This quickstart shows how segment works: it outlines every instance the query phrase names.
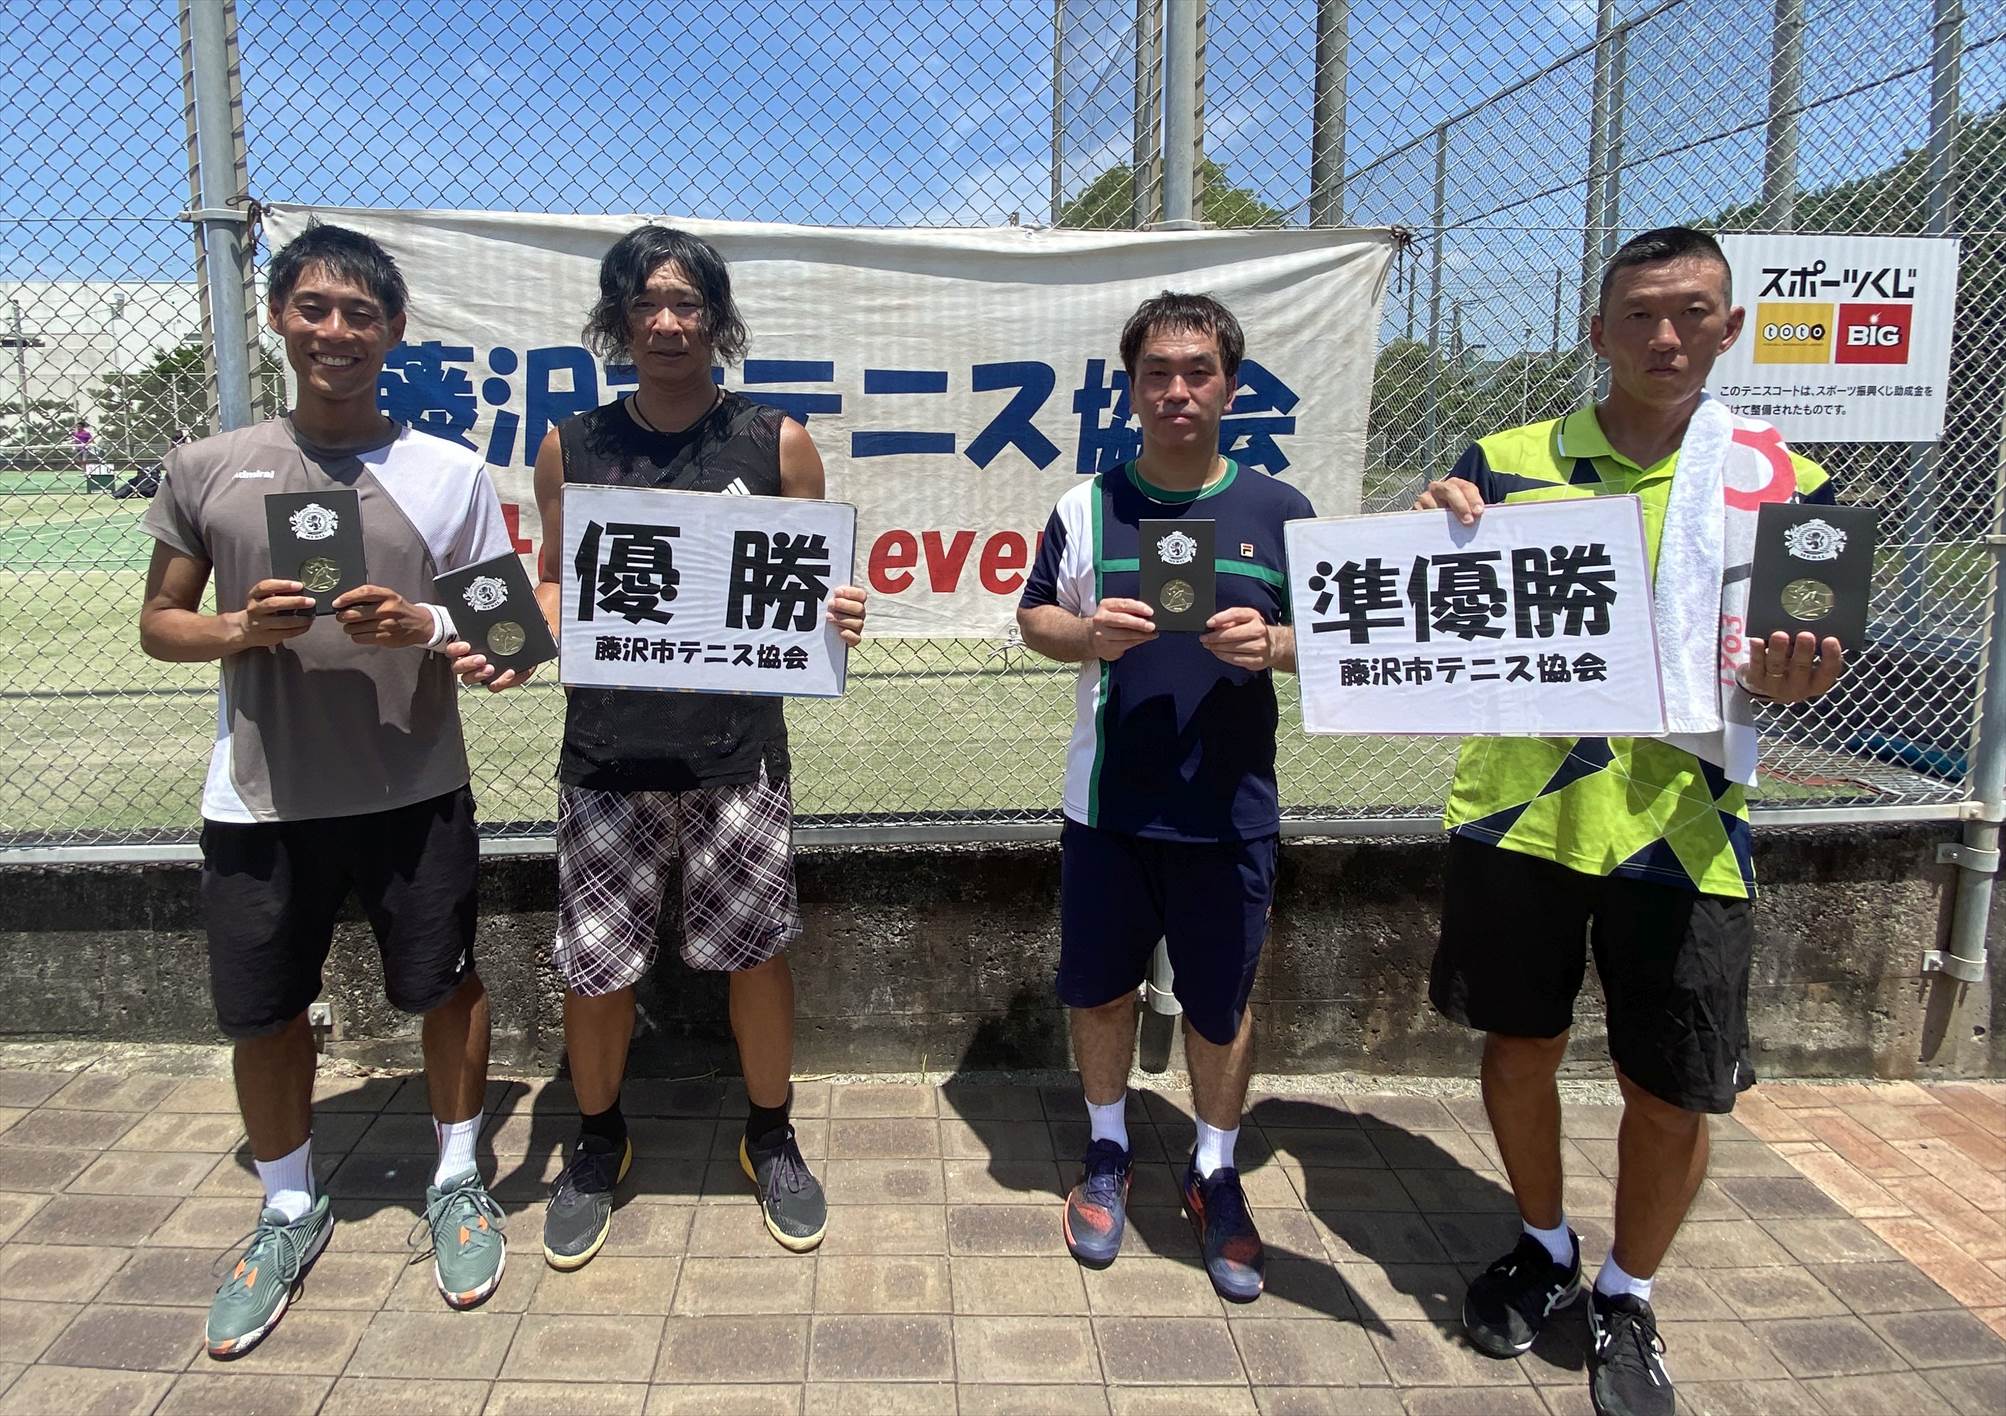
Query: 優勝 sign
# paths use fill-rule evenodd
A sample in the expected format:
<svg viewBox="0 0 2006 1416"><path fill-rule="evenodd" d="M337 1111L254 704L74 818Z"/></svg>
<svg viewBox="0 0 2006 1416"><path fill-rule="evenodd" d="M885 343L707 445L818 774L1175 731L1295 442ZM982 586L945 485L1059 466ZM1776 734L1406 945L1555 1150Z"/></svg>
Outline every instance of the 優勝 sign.
<svg viewBox="0 0 2006 1416"><path fill-rule="evenodd" d="M1475 526L1464 527L1445 511L1290 521L1285 534L1305 729L1310 733L1553 736L1652 736L1664 732L1665 719L1640 503L1636 497L1611 496L1487 508Z"/></svg>
<svg viewBox="0 0 2006 1416"><path fill-rule="evenodd" d="M845 686L847 648L825 616L830 593L851 579L856 510L842 503L569 483L564 489L561 624L562 682L569 687L678 690L814 697L839 697Z"/></svg>

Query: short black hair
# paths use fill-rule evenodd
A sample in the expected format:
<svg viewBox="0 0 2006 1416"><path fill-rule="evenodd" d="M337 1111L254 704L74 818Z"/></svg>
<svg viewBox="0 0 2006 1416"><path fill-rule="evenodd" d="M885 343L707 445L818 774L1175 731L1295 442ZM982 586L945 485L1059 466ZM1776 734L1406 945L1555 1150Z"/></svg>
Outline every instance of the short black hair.
<svg viewBox="0 0 2006 1416"><path fill-rule="evenodd" d="M1605 309L1614 276L1621 270L1694 256L1717 262L1723 270L1723 289L1728 306L1732 307L1732 275L1728 260L1714 237L1704 231L1684 226L1668 226L1642 232L1623 243L1610 259L1602 275L1598 293L1598 312Z"/></svg>
<svg viewBox="0 0 2006 1416"><path fill-rule="evenodd" d="M650 278L664 265L674 264L695 289L702 306L701 329L716 358L723 364L737 364L745 357L750 335L735 303L726 262L711 244L681 229L648 223L625 234L606 254L600 266L600 294L583 330L584 342L604 360L625 361L631 353L628 312L631 302L641 294Z"/></svg>
<svg viewBox="0 0 2006 1416"><path fill-rule="evenodd" d="M1191 332L1213 336L1219 350L1223 376L1234 379L1244 356L1245 342L1240 323L1224 305L1209 295L1165 291L1144 301L1131 316L1122 330L1119 347L1124 369L1133 378L1142 347L1150 335L1159 332Z"/></svg>
<svg viewBox="0 0 2006 1416"><path fill-rule="evenodd" d="M307 229L274 254L267 269L268 299L273 308L282 307L307 269L316 266L366 289L390 319L404 313L408 298L406 283L393 258L377 240L351 229L310 219Z"/></svg>

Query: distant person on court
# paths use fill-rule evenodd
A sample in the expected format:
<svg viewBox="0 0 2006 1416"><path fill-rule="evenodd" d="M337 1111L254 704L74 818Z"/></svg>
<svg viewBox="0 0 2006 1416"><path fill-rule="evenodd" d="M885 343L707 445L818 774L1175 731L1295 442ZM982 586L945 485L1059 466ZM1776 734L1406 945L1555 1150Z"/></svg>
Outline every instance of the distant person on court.
<svg viewBox="0 0 2006 1416"><path fill-rule="evenodd" d="M1608 494L1640 496L1662 619L1668 595L1692 597L1696 635L1659 637L1668 686L1685 653L1697 656L1687 676L1710 722L1666 738L1467 739L1449 792L1447 882L1430 998L1444 1017L1484 1031L1483 1098L1523 1224L1517 1246L1469 1284L1462 1321L1474 1346L1499 1358L1526 1352L1549 1317L1581 1297L1582 1246L1564 1217L1560 1103L1555 1083L1590 947L1606 994L1608 1043L1622 1093L1613 1247L1595 1279L1589 1305L1591 1402L1600 1416L1670 1416L1676 1406L1651 1297L1656 1273L1707 1171L1708 1113L1730 1113L1738 1093L1754 1084L1747 1015L1754 886L1746 798L1757 764L1753 701L1799 704L1831 689L1844 664L1838 641L1779 633L1745 646L1726 589L1746 577L1756 509L1763 501L1832 501L1826 472L1785 447L1774 430L1703 394L1711 367L1742 331L1727 262L1711 236L1676 226L1632 237L1605 269L1589 338L1609 369L1609 394L1565 416L1483 437L1415 502L1473 524L1487 505Z"/></svg>
<svg viewBox="0 0 2006 1416"><path fill-rule="evenodd" d="M376 376L405 329L406 285L390 256L366 235L317 224L274 255L269 266L269 326L282 337L299 393L290 414L173 449L143 524L156 540L139 626L145 652L166 662L221 661L217 734L202 795L202 890L215 1006L222 1031L234 1041L236 1094L265 1198L247 1248L215 1296L206 1321L207 1351L217 1359L243 1356L279 1323L301 1274L329 1242L334 1217L312 1167L312 1096L317 1058L306 1009L320 994L337 911L354 890L376 934L389 1001L421 1018L425 1072L439 1156L427 1179L412 1181L431 1238L433 1278L449 1307L468 1308L490 1296L504 1273L502 1214L475 1165L489 1050L489 1001L473 960L478 851L453 664L468 652L444 607L429 603L434 575L509 551L511 541L481 457L378 413ZM264 498L270 493L346 489L358 493L366 564L373 583L339 595L332 615L314 617L300 581L272 579ZM200 608L213 575L219 612Z"/></svg>
<svg viewBox="0 0 2006 1416"><path fill-rule="evenodd" d="M790 1120L795 991L785 949L801 933L792 854L791 762L781 699L749 695L569 688L558 776L558 919L553 961L564 979L565 1051L581 1115L578 1136L545 1210L545 1260L560 1271L580 1268L597 1254L610 1232L614 1193L634 1154L619 1098L636 1017L635 986L657 959L657 921L667 896L680 896L682 957L690 968L727 973L730 1017L748 1097L748 1116L735 1152L776 1242L799 1253L820 1245L828 1220L824 1189L805 1163ZM714 382L713 364L738 364L749 342L723 258L707 243L681 230L647 224L624 235L605 255L585 340L603 357L635 367L635 392L557 425L543 440L534 469L543 545L538 595L554 633L560 624L563 489L569 482L818 499L824 495L824 466L804 425ZM865 617L865 592L845 585L831 592L827 615L847 644L859 643Z"/></svg>
<svg viewBox="0 0 2006 1416"><path fill-rule="evenodd" d="M1295 643L1285 595L1283 523L1314 514L1300 490L1220 454L1220 425L1236 391L1245 338L1233 314L1209 296L1165 292L1142 303L1120 334L1120 351L1141 433L1141 456L1077 484L1053 511L1017 614L1024 643L1047 658L1080 665L1065 780L1058 996L1067 1007L1091 1130L1080 1179L1066 1199L1061 1222L1070 1252L1090 1267L1112 1263L1123 1241L1133 1160L1124 1115L1141 985L1158 938L1165 939L1175 971L1197 1114L1195 1145L1181 1187L1215 1290L1233 1302L1256 1299L1264 1286L1265 1256L1233 1155L1254 1056L1249 996L1270 920L1280 825L1275 774L1277 709L1273 670L1295 671ZM1160 632L1140 595L1141 520L1214 522L1218 608L1203 632Z"/></svg>

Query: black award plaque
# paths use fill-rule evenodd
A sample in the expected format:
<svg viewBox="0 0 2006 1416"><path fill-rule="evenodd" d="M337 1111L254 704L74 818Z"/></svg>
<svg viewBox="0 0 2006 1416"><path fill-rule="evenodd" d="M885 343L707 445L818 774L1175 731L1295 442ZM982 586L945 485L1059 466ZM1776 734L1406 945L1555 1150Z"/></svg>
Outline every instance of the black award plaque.
<svg viewBox="0 0 2006 1416"><path fill-rule="evenodd" d="M272 578L301 582L303 594L315 598L315 615L333 614L333 601L345 592L368 583L357 492L349 487L302 493L276 493L265 496Z"/></svg>
<svg viewBox="0 0 2006 1416"><path fill-rule="evenodd" d="M1865 646L1876 532L1876 514L1869 508L1797 503L1768 503L1759 508L1748 609L1748 628L1752 638L1765 638L1778 631L1836 638L1849 656Z"/></svg>
<svg viewBox="0 0 2006 1416"><path fill-rule="evenodd" d="M1208 620L1216 613L1215 522L1210 519L1140 520L1140 599L1154 607L1154 624L1159 631L1204 632Z"/></svg>
<svg viewBox="0 0 2006 1416"><path fill-rule="evenodd" d="M522 671L558 657L558 651L519 558L511 552L434 577L435 594L451 615L459 638L499 669Z"/></svg>

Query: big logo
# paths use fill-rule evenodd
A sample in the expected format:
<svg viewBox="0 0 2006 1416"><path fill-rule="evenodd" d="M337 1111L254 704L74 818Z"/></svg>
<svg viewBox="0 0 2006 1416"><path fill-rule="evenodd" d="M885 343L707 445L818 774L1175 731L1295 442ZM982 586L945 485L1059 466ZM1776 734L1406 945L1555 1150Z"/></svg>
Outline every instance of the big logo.
<svg viewBox="0 0 2006 1416"><path fill-rule="evenodd" d="M1909 359L1913 306L1907 304L1854 303L1839 305L1834 356L1836 364L1906 364Z"/></svg>

